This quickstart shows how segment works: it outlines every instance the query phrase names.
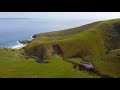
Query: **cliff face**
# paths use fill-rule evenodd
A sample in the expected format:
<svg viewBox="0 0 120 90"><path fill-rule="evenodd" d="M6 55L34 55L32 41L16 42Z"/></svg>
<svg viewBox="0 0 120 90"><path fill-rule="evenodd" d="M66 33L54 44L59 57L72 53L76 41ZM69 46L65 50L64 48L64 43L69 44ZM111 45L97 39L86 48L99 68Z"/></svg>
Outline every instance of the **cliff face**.
<svg viewBox="0 0 120 90"><path fill-rule="evenodd" d="M34 56L42 60L50 58L52 55L57 54L63 56L63 53L60 46L57 44L49 44L47 45L42 44L38 45L33 46L35 47L28 48L30 49L25 48L25 53L26 51L27 55L32 56L30 57Z"/></svg>
<svg viewBox="0 0 120 90"><path fill-rule="evenodd" d="M33 56L37 57L43 60L50 57L52 55L53 51L53 49L51 45L47 46L40 44L42 45L37 45L33 47L28 49L26 48L25 47L25 52L30 56L32 57Z"/></svg>

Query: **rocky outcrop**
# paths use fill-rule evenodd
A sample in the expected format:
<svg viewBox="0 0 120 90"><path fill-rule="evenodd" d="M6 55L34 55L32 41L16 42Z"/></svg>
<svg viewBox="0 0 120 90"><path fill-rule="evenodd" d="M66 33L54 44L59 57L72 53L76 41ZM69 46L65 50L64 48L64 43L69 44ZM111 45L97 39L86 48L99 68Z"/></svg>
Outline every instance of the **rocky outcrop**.
<svg viewBox="0 0 120 90"><path fill-rule="evenodd" d="M21 43L25 45L25 44L29 44L30 42L30 40L22 40L24 41L19 41L19 43Z"/></svg>
<svg viewBox="0 0 120 90"><path fill-rule="evenodd" d="M36 33L35 35L32 36L33 39L38 37Z"/></svg>

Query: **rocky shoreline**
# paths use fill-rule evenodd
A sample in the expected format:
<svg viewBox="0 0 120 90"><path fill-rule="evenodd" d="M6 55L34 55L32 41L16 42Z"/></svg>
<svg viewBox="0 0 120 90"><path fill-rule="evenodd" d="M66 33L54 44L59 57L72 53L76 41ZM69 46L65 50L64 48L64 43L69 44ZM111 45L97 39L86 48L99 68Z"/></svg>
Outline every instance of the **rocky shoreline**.
<svg viewBox="0 0 120 90"><path fill-rule="evenodd" d="M30 40L24 40L20 41L17 41L20 43L24 45L30 43Z"/></svg>
<svg viewBox="0 0 120 90"><path fill-rule="evenodd" d="M12 49L20 49L24 47L30 43L32 41L30 40L21 40L17 41L18 45L12 47ZM33 39L34 34L33 36L32 34L31 38Z"/></svg>

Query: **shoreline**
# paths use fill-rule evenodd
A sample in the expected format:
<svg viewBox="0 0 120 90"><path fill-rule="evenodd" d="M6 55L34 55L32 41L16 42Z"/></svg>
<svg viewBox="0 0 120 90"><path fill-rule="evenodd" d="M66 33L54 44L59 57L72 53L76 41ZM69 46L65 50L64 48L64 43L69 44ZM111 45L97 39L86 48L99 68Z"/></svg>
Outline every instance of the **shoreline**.
<svg viewBox="0 0 120 90"><path fill-rule="evenodd" d="M18 45L23 44L18 41L16 41Z"/></svg>
<svg viewBox="0 0 120 90"><path fill-rule="evenodd" d="M20 49L26 46L27 44L26 45L20 44L12 47L10 48L12 49Z"/></svg>
<svg viewBox="0 0 120 90"><path fill-rule="evenodd" d="M0 48L4 48L11 49L20 49L28 45L26 44L27 45L20 44L18 45L17 45L10 47L6 47L0 46Z"/></svg>
<svg viewBox="0 0 120 90"><path fill-rule="evenodd" d="M16 41L17 43L18 44L10 47L8 47L0 46L0 48L5 48L16 49L20 49L26 46L27 46L27 44L23 44L18 41ZM32 34L31 39L30 41L34 39L33 36Z"/></svg>
<svg viewBox="0 0 120 90"><path fill-rule="evenodd" d="M34 34L33 36L32 34L31 39L33 39Z"/></svg>
<svg viewBox="0 0 120 90"><path fill-rule="evenodd" d="M18 45L16 45L10 48L15 49L20 49L26 46L28 44L23 44L18 41L16 41Z"/></svg>

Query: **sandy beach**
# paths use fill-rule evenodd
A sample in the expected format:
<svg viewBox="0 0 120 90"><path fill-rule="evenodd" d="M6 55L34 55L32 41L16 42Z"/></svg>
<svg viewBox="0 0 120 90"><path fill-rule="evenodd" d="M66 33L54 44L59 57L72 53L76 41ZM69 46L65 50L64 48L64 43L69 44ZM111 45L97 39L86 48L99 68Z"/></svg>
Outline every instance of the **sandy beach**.
<svg viewBox="0 0 120 90"><path fill-rule="evenodd" d="M21 44L19 45L13 46L12 49L20 49L26 46L26 45Z"/></svg>

